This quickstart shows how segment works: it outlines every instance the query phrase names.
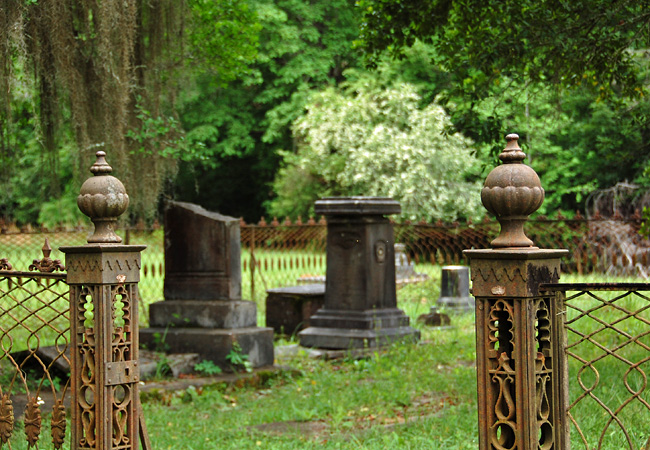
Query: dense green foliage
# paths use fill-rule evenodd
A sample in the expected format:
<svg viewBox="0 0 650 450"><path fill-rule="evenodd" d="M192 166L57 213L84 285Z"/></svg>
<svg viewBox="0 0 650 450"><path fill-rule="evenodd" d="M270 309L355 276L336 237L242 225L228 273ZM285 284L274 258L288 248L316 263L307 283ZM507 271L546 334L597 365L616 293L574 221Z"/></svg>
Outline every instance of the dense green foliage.
<svg viewBox="0 0 650 450"><path fill-rule="evenodd" d="M398 54L418 39L435 44L436 51L444 58L445 67L456 73L472 77L464 91L481 96L489 82L504 76L536 82L570 85L580 85L585 75L591 80L593 76L602 89L622 88L633 92L638 86L635 50L645 48L650 37L648 26L650 19L647 1L621 0L613 3L607 0L578 0L569 2L554 0L468 0L461 1L437 0L423 3L415 0L359 0L358 5L363 12L362 31L360 41L365 50L376 57L386 50Z"/></svg>
<svg viewBox="0 0 650 450"><path fill-rule="evenodd" d="M294 123L293 129L297 142L297 152L284 152L285 166L279 171L274 190L279 195L271 204L273 213L280 216L313 215L314 200L327 196L345 196L364 195L390 197L401 202L403 219L434 221L439 219L449 221L470 217L476 219L480 211L480 186L477 181L467 181L467 174L477 167L477 162L470 152L472 143L459 133L446 133L451 124L445 111L434 102L423 108L418 107L421 99L413 85L402 83L384 88L371 76L367 74L352 82L344 83L340 89L330 88L314 96L307 107L307 113Z"/></svg>
<svg viewBox="0 0 650 450"><path fill-rule="evenodd" d="M248 1L220 1L126 0L121 3L62 1L8 1L0 10L0 123L0 154L3 162L2 183L12 186L0 195L0 211L21 221L35 222L44 212L42 203L58 200L64 192L74 193L87 175L97 150L104 149L131 196L131 214L137 218L149 217L155 211L162 184L173 172L176 157L188 158L196 154L195 149L183 145L182 133L174 117L175 98L184 79L208 73L222 84L240 74L256 54L259 25ZM64 202L68 211L75 209L73 193Z"/></svg>
<svg viewBox="0 0 650 450"><path fill-rule="evenodd" d="M211 77L198 77L182 94L179 104L179 113L189 147L202 147L203 159L200 163L182 164L174 194L178 198L199 203L207 208L257 221L264 212L262 205L270 196L269 184L273 179L279 163L278 149L293 147L290 125L301 113L311 90L341 81L343 70L357 65L358 58L352 50L352 42L358 33L353 0L339 0L307 2L303 0L256 0L254 4L262 29L257 59L248 73L226 87L215 86Z"/></svg>
<svg viewBox="0 0 650 450"><path fill-rule="evenodd" d="M484 142L494 155L502 146L503 134L517 131L524 149L532 156L531 164L538 170L547 189L546 211L582 209L586 197L597 189L603 189L625 180L647 185L645 171L648 166L649 106L644 96L647 85L647 54L650 18L647 2L590 0L563 2L553 0L535 1L461 1L438 0L424 3L411 0L361 0L357 3L362 11L361 35L358 43L375 65L388 53L404 59L421 40L429 46L438 70L448 74L447 84L442 87L441 101L449 111L455 126L480 145Z"/></svg>
<svg viewBox="0 0 650 450"><path fill-rule="evenodd" d="M295 169L308 152L305 139L321 125L306 126L317 99L338 96L355 102L371 91L381 98L405 83L416 97L414 113L423 114L439 105L449 117L441 130L431 131L430 144L444 151L439 135L462 134L479 163L468 163L463 171L477 181L495 164L505 133L516 132L532 166L538 171L548 196L541 213L581 210L592 193L626 180L645 189L649 162L650 106L644 96L647 83L648 2L584 0L574 2L542 1L356 0L257 0L214 2L197 0L183 2L130 0L137 13L132 19L104 4L69 10L54 8L51 2L15 2L15 7L0 11L0 55L5 106L0 112L0 178L6 187L0 197L0 214L24 222L74 222L78 217L74 200L80 182L88 175L89 155L104 145L117 176L124 180L132 199L132 220L156 213L162 187L166 197L199 203L209 209L255 221L263 215L306 215L317 196L347 193L396 195L391 191L331 178L327 180ZM417 171L405 164L404 175L413 186L442 182L448 174ZM369 178L358 157L352 154L339 173ZM119 35L105 26L114 15L135 26L133 34ZM436 215L422 206L421 218L465 217L463 209ZM400 128L400 119L386 115L381 118L386 129ZM58 18L65 35L43 33ZM84 56L90 58L79 75L71 71ZM130 59L109 59L111 45ZM341 122L329 131L344 134L351 130ZM375 69L361 71L364 53ZM321 116L322 126L337 119L334 113ZM409 204L427 205L439 199L435 196ZM72 46L68 60L62 50L66 41ZM123 72L129 84L114 78ZM372 87L363 90L362 78Z"/></svg>

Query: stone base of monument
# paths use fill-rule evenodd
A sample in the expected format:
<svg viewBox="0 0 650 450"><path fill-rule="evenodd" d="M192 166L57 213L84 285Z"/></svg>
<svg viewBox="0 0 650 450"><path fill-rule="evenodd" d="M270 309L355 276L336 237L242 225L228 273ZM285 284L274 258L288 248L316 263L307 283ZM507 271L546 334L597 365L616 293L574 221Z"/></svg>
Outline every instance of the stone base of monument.
<svg viewBox="0 0 650 450"><path fill-rule="evenodd" d="M226 358L232 349L235 342L239 344L242 354L248 355L248 360L253 367L271 366L274 362L273 332L271 328L252 327L225 329L215 329L180 327L169 326L140 329L140 345L151 350L161 347L168 353L198 353L201 360L208 360L225 369L230 368L230 363Z"/></svg>
<svg viewBox="0 0 650 450"><path fill-rule="evenodd" d="M225 358L232 349L235 341L239 344L243 354L247 355L252 367L272 366L274 361L273 340L273 329L257 327L257 308L254 302L246 300L164 300L150 305L149 315L151 328L140 329L140 344L150 350L160 349L170 353L198 353L201 360L209 360L227 370L230 364Z"/></svg>
<svg viewBox="0 0 650 450"><path fill-rule="evenodd" d="M257 320L257 306L253 301L245 300L168 300L161 302L157 302L150 305L149 309L150 327L181 327L222 328L226 329L250 327L256 326Z"/></svg>
<svg viewBox="0 0 650 450"><path fill-rule="evenodd" d="M378 347L402 340L418 340L421 332L409 326L409 318L399 309L393 308L365 311L353 311L320 309L310 320L312 325L299 333L300 346L328 349L344 349Z"/></svg>

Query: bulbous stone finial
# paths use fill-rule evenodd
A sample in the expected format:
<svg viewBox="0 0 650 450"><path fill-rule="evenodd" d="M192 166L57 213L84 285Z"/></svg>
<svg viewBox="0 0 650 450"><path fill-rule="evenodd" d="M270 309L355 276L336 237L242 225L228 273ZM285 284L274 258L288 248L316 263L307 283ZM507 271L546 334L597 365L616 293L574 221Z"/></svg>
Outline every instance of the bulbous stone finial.
<svg viewBox="0 0 650 450"><path fill-rule="evenodd" d="M533 242L524 233L523 226L529 216L541 206L544 198L544 192L538 176L534 170L522 163L526 155L519 147L517 134L506 135L507 145L499 157L503 164L492 170L486 179L481 194L481 199L484 206L489 212L495 215L501 226L500 235L490 243L494 248L533 247Z"/></svg>
<svg viewBox="0 0 650 450"><path fill-rule="evenodd" d="M111 175L112 168L105 160L106 153L99 150L96 154L97 160L90 169L94 176L86 180L81 187L80 194L77 198L77 203L80 210L91 219L95 226L94 233L87 239L88 243L121 243L122 239L115 233L115 225L119 216L125 211L129 203L129 198L121 181Z"/></svg>

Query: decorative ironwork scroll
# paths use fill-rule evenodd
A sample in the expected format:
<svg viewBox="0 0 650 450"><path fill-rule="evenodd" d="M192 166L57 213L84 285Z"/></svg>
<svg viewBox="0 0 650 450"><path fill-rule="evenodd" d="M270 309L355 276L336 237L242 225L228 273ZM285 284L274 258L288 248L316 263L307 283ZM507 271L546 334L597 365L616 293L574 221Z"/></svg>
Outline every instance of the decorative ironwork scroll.
<svg viewBox="0 0 650 450"><path fill-rule="evenodd" d="M516 448L519 441L517 430L516 403L516 382L515 361L513 352L514 344L513 330L514 326L514 309L512 303L504 300L498 300L489 304L488 321L488 349L487 353L490 381L490 396L495 399L492 406L493 410L489 421L490 429L490 442L503 448L510 449Z"/></svg>
<svg viewBox="0 0 650 450"><path fill-rule="evenodd" d="M68 276L75 315L71 332L72 345L76 350L72 360L73 371L72 390L77 393L76 400L72 406L72 449L77 450L112 449L135 450L138 446L140 422L138 347L138 330L137 307L140 252L144 246L100 245L88 249L71 247L62 249L67 254Z"/></svg>
<svg viewBox="0 0 650 450"><path fill-rule="evenodd" d="M564 412L567 402L563 383L565 367L561 354L563 335L561 303L554 294L539 290L540 283L557 281L561 251L530 249L529 250L472 250L465 252L471 259L473 294L476 299L477 364L479 424L479 449L484 450L565 450L567 441L567 430Z"/></svg>
<svg viewBox="0 0 650 450"><path fill-rule="evenodd" d="M32 271L46 272L47 273L58 271L64 271L65 268L61 261L57 259L53 261L50 256L52 249L49 243L49 239L45 237L45 242L43 248L42 246L43 258L40 260L33 260L33 263L29 266L29 270Z"/></svg>

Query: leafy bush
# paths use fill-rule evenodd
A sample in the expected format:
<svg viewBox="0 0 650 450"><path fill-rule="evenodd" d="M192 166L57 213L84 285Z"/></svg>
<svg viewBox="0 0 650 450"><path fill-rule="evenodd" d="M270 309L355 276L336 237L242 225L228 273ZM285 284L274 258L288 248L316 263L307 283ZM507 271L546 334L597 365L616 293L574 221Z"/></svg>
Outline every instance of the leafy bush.
<svg viewBox="0 0 650 450"><path fill-rule="evenodd" d="M279 216L309 215L318 197L360 195L392 197L401 203L404 219L429 221L440 219L450 221L468 217L475 218L484 211L480 207L480 184L472 179L471 172L480 165L471 153L472 142L461 134L449 132L451 124L445 111L435 102L423 107L415 86L406 83L384 88L374 77L359 77L355 81L343 84L343 88L330 88L313 96L305 114L293 123L293 130L297 145L297 152L283 151L284 165L273 182L278 197L270 203L272 212Z"/></svg>

